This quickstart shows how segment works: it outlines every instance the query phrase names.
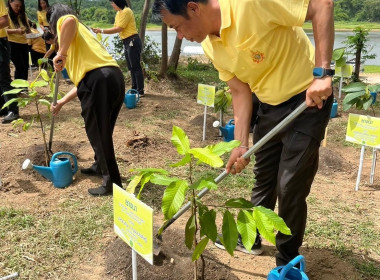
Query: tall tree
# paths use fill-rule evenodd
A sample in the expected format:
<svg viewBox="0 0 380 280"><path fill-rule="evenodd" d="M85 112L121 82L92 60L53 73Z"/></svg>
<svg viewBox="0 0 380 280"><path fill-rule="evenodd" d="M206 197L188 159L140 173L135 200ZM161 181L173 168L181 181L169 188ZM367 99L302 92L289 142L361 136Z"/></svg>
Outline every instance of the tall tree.
<svg viewBox="0 0 380 280"><path fill-rule="evenodd" d="M80 14L80 12L82 4L82 0L68 0L69 4L76 14L77 15L79 16Z"/></svg>
<svg viewBox="0 0 380 280"><path fill-rule="evenodd" d="M163 21L162 24L162 48L161 63L160 76L162 77L166 76L166 74L168 66L168 41L167 26Z"/></svg>
<svg viewBox="0 0 380 280"><path fill-rule="evenodd" d="M168 67L170 69L174 71L176 71L178 66L179 59L181 50L182 40L177 37L176 38L171 55L169 60Z"/></svg>
<svg viewBox="0 0 380 280"><path fill-rule="evenodd" d="M152 0L145 0L143 10L142 12L140 26L139 35L141 39L143 48L144 48L145 38L145 34L147 22L147 18L148 18L151 1Z"/></svg>

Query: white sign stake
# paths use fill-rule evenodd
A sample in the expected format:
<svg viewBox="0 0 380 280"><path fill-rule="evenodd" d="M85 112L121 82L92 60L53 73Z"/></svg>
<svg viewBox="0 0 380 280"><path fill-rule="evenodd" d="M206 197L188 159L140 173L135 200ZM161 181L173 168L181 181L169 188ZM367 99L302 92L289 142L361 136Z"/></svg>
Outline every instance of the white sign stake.
<svg viewBox="0 0 380 280"><path fill-rule="evenodd" d="M356 184L355 191L358 191L359 189L360 180L362 171L364 158L365 146L363 145L362 144L360 159L359 167L358 172Z"/></svg>
<svg viewBox="0 0 380 280"><path fill-rule="evenodd" d="M133 276L133 280L137 280L137 257L136 252L133 248L132 250L132 268Z"/></svg>
<svg viewBox="0 0 380 280"><path fill-rule="evenodd" d="M205 106L204 109L204 114L203 129L203 136L202 141L205 141L206 137L206 124L207 110L207 106Z"/></svg>
<svg viewBox="0 0 380 280"><path fill-rule="evenodd" d="M377 150L375 147L373 150L373 154L371 170L370 177L370 184L372 185L374 182L374 178L376 166L377 154Z"/></svg>

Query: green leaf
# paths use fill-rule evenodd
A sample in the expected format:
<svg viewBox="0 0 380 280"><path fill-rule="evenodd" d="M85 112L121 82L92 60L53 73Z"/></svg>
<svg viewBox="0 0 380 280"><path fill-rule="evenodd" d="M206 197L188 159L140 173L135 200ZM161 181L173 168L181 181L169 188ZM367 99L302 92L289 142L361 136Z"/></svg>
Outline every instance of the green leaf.
<svg viewBox="0 0 380 280"><path fill-rule="evenodd" d="M343 48L340 48L333 50L332 58L335 62L336 61L342 58L345 52L345 47L341 47Z"/></svg>
<svg viewBox="0 0 380 280"><path fill-rule="evenodd" d="M29 92L28 96L32 98L33 98L37 96L37 91L33 90L30 92Z"/></svg>
<svg viewBox="0 0 380 280"><path fill-rule="evenodd" d="M188 152L190 153L196 158L200 161L212 167L222 167L223 165L224 164L222 159L217 155L213 153L207 148L193 148L195 149L190 149Z"/></svg>
<svg viewBox="0 0 380 280"><path fill-rule="evenodd" d="M368 88L370 92L379 92L380 90L380 84L376 84L374 85L368 85Z"/></svg>
<svg viewBox="0 0 380 280"><path fill-rule="evenodd" d="M22 99L18 101L18 106L21 108L23 108L27 106L31 100L27 98L22 98Z"/></svg>
<svg viewBox="0 0 380 280"><path fill-rule="evenodd" d="M176 167L183 166L190 162L191 161L191 157L190 154L187 154L181 159L182 160L174 164L169 165L172 167Z"/></svg>
<svg viewBox="0 0 380 280"><path fill-rule="evenodd" d="M190 147L190 143L188 138L185 132L180 128L176 126L173 126L171 141L172 143L176 148L178 153L182 155L184 155L189 151Z"/></svg>
<svg viewBox="0 0 380 280"><path fill-rule="evenodd" d="M344 101L343 104L343 111L347 111L348 110L356 103L356 99L353 100L353 101L345 103Z"/></svg>
<svg viewBox="0 0 380 280"><path fill-rule="evenodd" d="M38 102L39 103L43 105L45 105L49 107L51 106L51 104L48 100L44 99L39 99Z"/></svg>
<svg viewBox="0 0 380 280"><path fill-rule="evenodd" d="M344 67L346 65L346 61L345 57L342 57L336 61L336 66L334 67Z"/></svg>
<svg viewBox="0 0 380 280"><path fill-rule="evenodd" d="M188 188L188 184L186 181L182 180L177 180L179 181L172 182L166 189L163 196L162 201L162 210L166 219L170 219L171 218L175 215L182 205L185 199L185 195Z"/></svg>
<svg viewBox="0 0 380 280"><path fill-rule="evenodd" d="M206 247L209 241L209 238L206 237L200 241L195 248L195 249L192 256L192 261L196 261L201 255Z"/></svg>
<svg viewBox="0 0 380 280"><path fill-rule="evenodd" d="M46 63L48 63L48 58L41 58L37 60L38 65L41 66L41 64Z"/></svg>
<svg viewBox="0 0 380 280"><path fill-rule="evenodd" d="M219 156L223 155L224 153L229 152L240 145L240 141L236 140L231 140L233 141L226 142L222 142L218 143L215 145L207 146L211 151L213 153Z"/></svg>
<svg viewBox="0 0 380 280"><path fill-rule="evenodd" d="M205 211L202 216L201 214L199 217L201 232L201 236L207 235L205 236L209 237L214 243L216 241L217 235L216 217L216 213L215 210Z"/></svg>
<svg viewBox="0 0 380 280"><path fill-rule="evenodd" d="M21 118L18 119L12 122L13 126L14 127L15 127L22 124L23 125L24 124L24 120Z"/></svg>
<svg viewBox="0 0 380 280"><path fill-rule="evenodd" d="M3 106L2 109L6 108L7 107L11 104L15 102L18 102L22 100L22 98L12 98L12 99L7 101Z"/></svg>
<svg viewBox="0 0 380 280"><path fill-rule="evenodd" d="M364 110L366 110L371 106L373 101L372 96L370 96L369 99L364 102L363 106Z"/></svg>
<svg viewBox="0 0 380 280"><path fill-rule="evenodd" d="M207 187L207 188L211 190L213 189L217 189L217 185L214 180L213 178L208 178L204 179L201 179L196 182L196 183L193 184L188 188L196 190L200 190Z"/></svg>
<svg viewBox="0 0 380 280"><path fill-rule="evenodd" d="M253 212L253 217L256 223L256 225L262 237L273 244L275 244L275 235L274 228L273 224L269 221L266 215L262 212L258 210L258 206L257 208L256 206Z"/></svg>
<svg viewBox="0 0 380 280"><path fill-rule="evenodd" d="M50 80L49 76L46 70L45 69L41 69L40 72L41 77L47 82Z"/></svg>
<svg viewBox="0 0 380 280"><path fill-rule="evenodd" d="M34 88L39 87L44 87L48 85L48 82L47 82L43 80L39 80L41 81L37 81L33 84L34 85L30 87Z"/></svg>
<svg viewBox="0 0 380 280"><path fill-rule="evenodd" d="M29 123L25 123L23 126L23 131L26 131L30 128L31 124L32 123L27 122Z"/></svg>
<svg viewBox="0 0 380 280"><path fill-rule="evenodd" d="M140 181L143 176L142 174L138 174L140 175L135 175L130 182L126 188L126 191L130 193L134 194L136 188Z"/></svg>
<svg viewBox="0 0 380 280"><path fill-rule="evenodd" d="M14 89L7 91L2 94L4 95L13 94L17 94L23 90L24 89Z"/></svg>
<svg viewBox="0 0 380 280"><path fill-rule="evenodd" d="M154 184L159 185L167 186L171 184L172 182L180 180L180 179L173 177L169 177L164 175L158 174L152 174L150 181Z"/></svg>
<svg viewBox="0 0 380 280"><path fill-rule="evenodd" d="M136 197L137 199L141 199L141 195L142 191L144 188L145 184L149 182L152 175L152 173L145 173L142 178L140 182L140 189L138 195Z"/></svg>
<svg viewBox="0 0 380 280"><path fill-rule="evenodd" d="M20 79L16 79L11 82L11 86L17 88L28 88L29 86L29 82L25 80Z"/></svg>
<svg viewBox="0 0 380 280"><path fill-rule="evenodd" d="M365 83L361 82L355 82L347 85L342 88L342 91L346 93L361 91L365 91L365 89L367 85Z"/></svg>
<svg viewBox="0 0 380 280"><path fill-rule="evenodd" d="M238 237L238 233L235 221L233 216L227 209L223 217L223 222L222 229L223 239L224 243L223 244L228 253L232 256L233 256L234 249L236 248Z"/></svg>
<svg viewBox="0 0 380 280"><path fill-rule="evenodd" d="M365 95L365 91L362 91L358 92L353 92L349 94L346 95L343 101L343 105L345 103L349 103L355 99L364 95Z"/></svg>
<svg viewBox="0 0 380 280"><path fill-rule="evenodd" d="M225 206L233 208L253 208L254 206L251 202L243 198L233 198L235 199L231 199L226 202L225 201Z"/></svg>
<svg viewBox="0 0 380 280"><path fill-rule="evenodd" d="M255 206L255 211L261 212L264 216L265 215L270 222L274 227L274 229L286 235L291 235L291 231L290 230L285 223L284 220L273 211L272 210L261 206L257 206L256 208Z"/></svg>
<svg viewBox="0 0 380 280"><path fill-rule="evenodd" d="M193 215L191 215L185 227L185 243L188 249L191 249L194 241L194 236L196 231L195 220L195 216Z"/></svg>
<svg viewBox="0 0 380 280"><path fill-rule="evenodd" d="M256 224L254 219L252 215L252 211L242 210L241 210L238 215L237 220L237 228L242 238L242 241L245 248L249 251L250 251L256 239L257 232L256 231Z"/></svg>

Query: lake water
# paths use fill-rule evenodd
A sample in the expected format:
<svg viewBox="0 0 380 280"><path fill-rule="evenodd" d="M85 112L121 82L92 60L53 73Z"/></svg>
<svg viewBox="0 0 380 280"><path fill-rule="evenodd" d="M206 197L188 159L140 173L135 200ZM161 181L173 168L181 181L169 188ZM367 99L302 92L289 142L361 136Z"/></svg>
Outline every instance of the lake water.
<svg viewBox="0 0 380 280"><path fill-rule="evenodd" d="M370 32L368 39L369 39L368 44L373 48L369 53L377 54L376 58L371 60L367 60L364 64L371 65L380 65L380 32ZM353 35L353 32L347 32L339 31L335 32L335 36L334 49L342 47L345 47L344 41L348 38L346 37ZM150 37L152 41L156 42L159 46L159 50L161 50L161 31L147 31L146 35ZM181 55L190 55L191 53L184 52L185 47L196 47L197 50L200 44L195 42L191 42L184 39L182 43L181 50L182 50ZM176 32L172 30L168 30L168 46L169 54L170 56L175 40L176 36ZM313 32L307 34L313 44L314 44ZM110 35L110 39L109 41L111 44L112 38L116 35ZM354 57L349 57L350 60Z"/></svg>

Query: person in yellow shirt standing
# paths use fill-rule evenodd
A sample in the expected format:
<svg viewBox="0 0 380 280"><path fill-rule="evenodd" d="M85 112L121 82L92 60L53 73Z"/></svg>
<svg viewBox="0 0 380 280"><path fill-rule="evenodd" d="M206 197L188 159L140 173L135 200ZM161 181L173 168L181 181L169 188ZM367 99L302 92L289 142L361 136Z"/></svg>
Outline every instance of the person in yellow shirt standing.
<svg viewBox="0 0 380 280"><path fill-rule="evenodd" d="M2 109L3 105L9 100L9 96L5 95L3 97L3 92L7 91L11 89L10 82L11 84L10 65L9 67L10 59L10 47L7 38L7 34L5 29L9 24L8 13L6 9L4 0L0 0L0 112L1 116L6 116L8 113L8 108Z"/></svg>
<svg viewBox="0 0 380 280"><path fill-rule="evenodd" d="M112 6L115 11L117 11L115 18L114 27L107 29L93 28L92 30L96 33L110 34L119 33L120 37L123 41L125 57L126 58L127 66L131 74L132 85L132 89L135 89L139 92L140 96L144 96L144 78L141 66L141 61L142 43L137 31L134 15L132 11L125 0L110 0Z"/></svg>
<svg viewBox="0 0 380 280"><path fill-rule="evenodd" d="M28 48L28 43L26 38L26 34L31 32L28 22L28 19L25 13L25 7L24 0L8 0L8 4L9 26L7 30L8 40L10 44L11 50L11 60L15 66L14 79L19 79L28 80L29 55ZM1 121L4 123L9 123L19 118L19 109L16 101L8 107L9 112L7 116ZM16 95L11 95L8 97L16 97Z"/></svg>
<svg viewBox="0 0 380 280"><path fill-rule="evenodd" d="M307 216L306 198L310 191L318 166L320 143L324 136L324 132L329 119L333 100L332 91L332 77L334 73L330 68L334 39L333 0L191 0L155 0L153 7L153 15L159 15L166 24L177 31L177 37L201 43L206 55L212 60L219 73L219 77L229 85L232 96L235 125L234 137L242 144L233 150L226 166L226 172L234 174L241 172L250 161L241 157L247 151L252 111L252 92L256 94L259 104L253 136L255 144L304 101L309 107L291 123L265 144L255 154L255 165L254 170L256 182L252 191L251 203L256 206L260 205L273 210L278 199L278 212L291 230L291 236L277 233L276 240L276 262L278 266L285 265L299 254L299 249L303 241ZM305 20L312 20L315 44L315 50L302 28ZM262 254L261 239L258 234L252 248L247 248L250 253ZM247 251L236 233L237 249ZM217 247L223 248L222 242L216 242Z"/></svg>
<svg viewBox="0 0 380 280"><path fill-rule="evenodd" d="M48 0L38 0L38 4L37 17L39 25L42 31L44 32L49 30L49 24L46 17L47 9L49 8L49 4ZM50 45L48 44L46 44L46 51L48 51L50 47Z"/></svg>
<svg viewBox="0 0 380 280"><path fill-rule="evenodd" d="M77 96L80 101L82 110L81 114L84 119L86 132L91 145L95 153L95 162L90 168L82 169L81 172L88 175L100 175L103 179L102 185L97 188L92 188L87 191L94 196L112 195L112 183L122 186L121 179L115 156L112 136L115 124L125 96L125 87L123 75L117 63L86 27L80 23L73 10L64 4L54 4L48 9L47 16L52 32L58 37L58 48L57 53L53 60L55 71L61 71L65 67L75 87L70 92L57 102L57 106L52 106L52 112L57 115L62 106Z"/></svg>

